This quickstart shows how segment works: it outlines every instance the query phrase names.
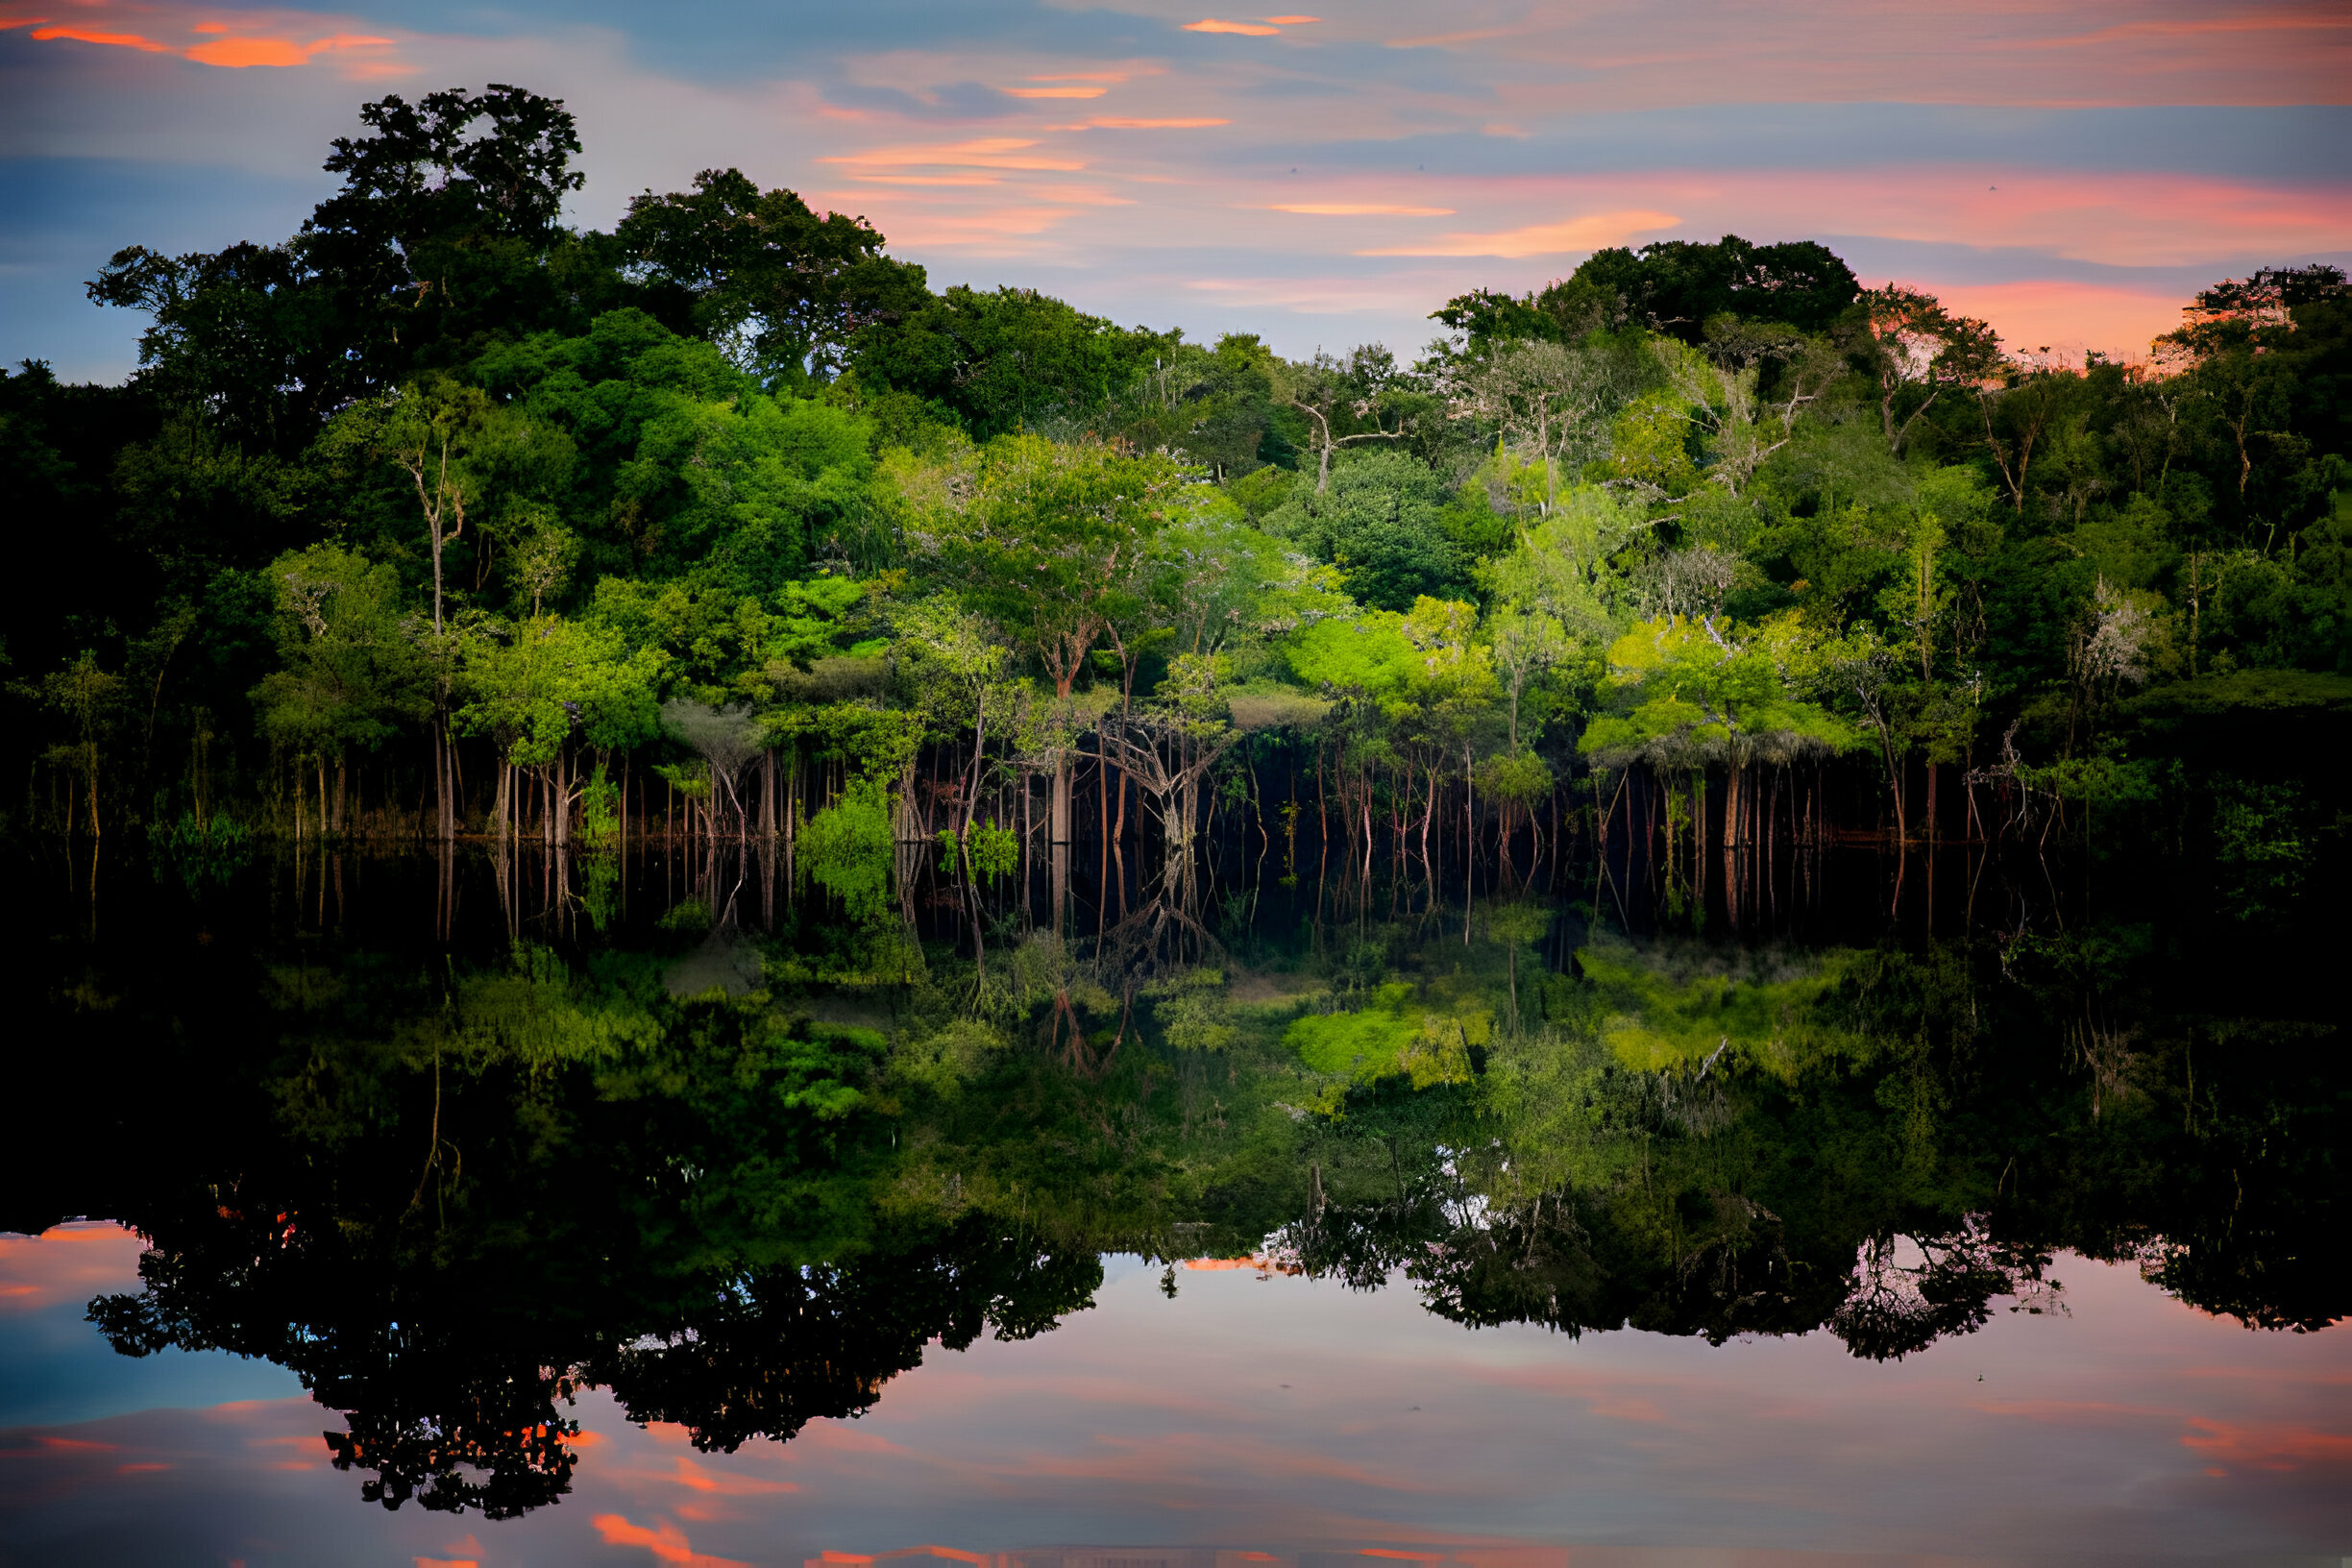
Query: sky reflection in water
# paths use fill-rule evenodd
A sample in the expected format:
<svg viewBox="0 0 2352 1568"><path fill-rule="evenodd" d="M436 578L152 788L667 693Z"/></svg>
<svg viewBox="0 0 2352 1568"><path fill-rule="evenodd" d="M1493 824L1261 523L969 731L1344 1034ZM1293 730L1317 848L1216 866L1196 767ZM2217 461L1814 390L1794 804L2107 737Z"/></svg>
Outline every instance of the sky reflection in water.
<svg viewBox="0 0 2352 1568"><path fill-rule="evenodd" d="M54 1424L25 1422L23 1366L79 1320L78 1291L131 1286L135 1239L95 1248L86 1231L7 1245L7 1288L38 1293L0 1320L11 1402L1 1419L0 1524L21 1562L359 1562L469 1558L483 1563L797 1561L829 1549L868 1554L932 1540L984 1553L1048 1541L1222 1543L1240 1546L1611 1543L2046 1560L2306 1551L2343 1531L2352 1450L2340 1417L2352 1391L2352 1353L2342 1335L2254 1334L2169 1300L2127 1266L2061 1259L2066 1315L1997 1312L1980 1333L1888 1366L1857 1361L1828 1334L1723 1345L1627 1331L1570 1340L1523 1326L1467 1332L1423 1313L1409 1289L1352 1293L1335 1284L1244 1270L1184 1270L1171 1302L1154 1266L1114 1258L1094 1306L1036 1341L930 1352L863 1420L813 1422L792 1444L755 1443L734 1456L696 1454L677 1426L633 1427L601 1393L581 1399L584 1447L569 1498L502 1524L361 1506L320 1444L321 1411L273 1367L214 1355L135 1363L95 1401L160 1407ZM94 1357L68 1350L65 1364L86 1376Z"/></svg>
<svg viewBox="0 0 2352 1568"><path fill-rule="evenodd" d="M1440 1072L1427 1090L1347 1101L1359 1145L1311 1137L1312 1115L1270 1112L1255 1138L1308 1127L1270 1169L1298 1190L1261 1196L1231 1171L1207 1198L1224 1220L1179 1230L1182 1203L1136 1197L1131 1171L1078 1172L1054 1222L1019 1208L1015 1225L1114 1237L1123 1225L1161 1238L1272 1223L1311 1273L1085 1254L1038 1262L954 1228L871 1229L830 1294L801 1298L790 1250L734 1264L760 1304L750 1317L694 1306L667 1226L721 1242L734 1222L664 1199L636 1213L644 1237L580 1226L646 1179L626 1170L579 1213L542 1193L501 1220L478 1188L434 1230L414 1202L392 1229L465 1239L428 1280L415 1262L323 1252L306 1261L325 1200L301 1184L322 1160L338 1170L339 1225L386 1225L417 1178L369 1169L355 1107L399 1128L430 1099L383 1108L431 1080L395 1059L365 1088L357 1057L316 1054L333 1008L350 1041L384 1020L355 1008L382 936L352 928L298 964L219 903L119 918L160 992L191 992L170 935L196 929L204 964L229 963L215 941L277 961L256 970L302 1023L309 1072L335 1114L225 1164L193 1104L184 1144L134 1151L152 1164L114 1201L149 1204L145 1225L179 1250L149 1281L159 1342L241 1342L222 1323L344 1381L314 1404L293 1374L267 1360L166 1348L139 1360L117 1355L84 1318L90 1299L139 1289L140 1240L99 1222L59 1225L37 1239L0 1237L0 1560L14 1563L796 1563L822 1553L874 1554L921 1543L1004 1554L1045 1542L1160 1543L1269 1552L1300 1568L1330 1568L1318 1552L1410 1554L1463 1568L1796 1560L1771 1554L1859 1554L1880 1560L2294 1560L2352 1547L2352 1340L2340 1332L2252 1331L2192 1301L2246 1309L2274 1322L2336 1314L2326 1238L2307 1228L2330 1213L2326 1190L2283 1208L2279 1174L2233 1154L2241 1196L2213 1211L2211 1173L2184 1167L2158 1080L2179 997L2127 990L2110 975L2107 994L2134 998L2137 1056L2104 1066L2088 1056L2053 1078L1985 1063L1940 1066L1935 1115L1948 1164L1871 1170L1838 1118L1901 1128L1923 1058L1891 1075L1844 1004L1855 986L1921 985L1933 964L1967 967L1969 937L1957 948L1913 943L1909 968L1872 968L1865 949L1794 941L1745 949L1480 914L1464 943L1458 904L1421 939L1313 951L1244 941L1226 957L1236 1008L1191 1025L1269 1029L1351 965L1369 982L1341 1007L1389 1023L1352 1025L1355 1043L1435 1020L1483 1041L1481 1071L1525 1071L1495 1017L1512 998L1557 1029L1563 1018L1624 1061L1661 1062L1680 1090L1646 1110L1639 1166L1591 1155L1555 1188L1551 1216L1512 1196L1506 1173L1445 1153L1428 1096L1457 1092ZM342 1437L354 1400L439 1420L450 1386L494 1379L502 1354L586 1358L595 1384L558 1412L577 1418L568 1491L516 1518L363 1504L359 1481L332 1465L324 1432ZM853 1201L911 1212L938 1200L907 1138L965 1151L968 1130L898 1081L886 1155L795 1203ZM1893 1223L1961 1259L1875 1327L1838 1305L1851 1227ZM452 993L457 1016L586 995L578 982L611 943L577 935L503 956L475 943L478 979ZM1682 1183L1671 1218L1682 1262L1643 1273L1640 1208L1568 1201L1576 1187ZM808 933L747 894L739 947L774 981ZM581 1166L497 1163L518 1127L448 1116L493 1187ZM2264 1102L2247 1080L2194 1104L2183 1122L2326 1098L2285 1067ZM385 1353L427 1370L369 1383L371 1291L407 1302ZM1046 1124L1034 1080L970 1079L988 1115ZM670 1162L727 1145L727 1105L668 1122ZM91 1169L38 1188L17 1164L10 1213L107 1188ZM736 1452L698 1449L666 1411L744 1431ZM1691 1072L1717 1030L1746 1054L1727 1081ZM1035 1335L1009 1342L987 1333L960 1352L922 1335L1026 1322ZM1307 1099L1316 1077L1262 1057L1271 1094ZM666 940L668 973L708 955L691 920ZM2040 1095L2041 1131L1969 1124ZM1238 1123L1254 1090L1237 1066L1214 1103ZM2016 1159L1989 1189L1968 1173L2010 1139ZM573 1254L603 1244L647 1277L607 1274ZM957 1306L937 1281L982 1280L986 1308ZM603 1115L591 1102L529 1101L535 1116ZM2012 936L1994 966L2029 978L2032 953ZM2067 1252L2068 1237L2099 1237L2119 1262ZM820 985L808 994L826 1012L874 1016ZM742 1344L780 1333L811 1347L780 1356ZM1160 1086L1164 1108L1187 1090L1183 1052ZM1531 1111L1493 1112L1503 1139L1523 1138ZM1480 1245L1521 1255L1498 1276L1473 1257ZM2169 938L2135 936L2117 949L2161 956ZM739 1175L722 1193L747 1203L768 1190ZM404 920L430 905L374 893ZM627 1336L669 1322L668 1351ZM2235 1134L2219 1119L2203 1128L2225 1154ZM1702 1005L1699 992L1731 974L1729 995ZM1546 1317L1585 1324L1581 1337L1548 1332ZM433 1340L433 1313L459 1327L457 1339ZM806 1418L789 1443L759 1433ZM173 1192L180 1175L223 1199ZM2060 1189L2021 1207L2029 1183ZM1916 1267L1909 1242L1882 1261ZM1899 1360L1868 1359L1874 1345L1905 1350ZM946 974L953 955L935 947L929 961Z"/></svg>

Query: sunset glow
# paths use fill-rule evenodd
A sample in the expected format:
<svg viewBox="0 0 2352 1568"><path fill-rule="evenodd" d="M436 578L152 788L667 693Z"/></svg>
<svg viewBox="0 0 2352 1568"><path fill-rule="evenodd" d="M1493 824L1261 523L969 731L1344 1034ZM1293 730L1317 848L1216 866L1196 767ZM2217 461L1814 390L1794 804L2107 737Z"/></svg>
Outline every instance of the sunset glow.
<svg viewBox="0 0 2352 1568"><path fill-rule="evenodd" d="M991 281L1015 257L1091 308L1137 320L1228 291L1212 279L1296 279L1345 280L1303 298L1398 301L1360 319L1359 332L1412 343L1436 302L1468 286L1539 287L1595 247L1678 236L1825 237L1861 271L1959 291L2017 340L2065 339L2136 355L2195 282L2266 261L2352 253L2352 183L2329 158L2352 81L2352 24L2324 8L2251 4L2222 12L2094 0L2060 15L2028 8L2006 12L1996 41L1927 9L1833 3L1760 27L1750 13L1711 0L1669 37L1653 37L1637 17L1471 6L1433 28L1423 8L1383 0L1343 16L1219 14L1155 21L1083 11L1050 40L962 15L945 30L845 31L819 57L782 53L746 74L765 45L747 37L703 86L562 33L481 39L414 29L391 14L96 3L0 23L36 63L80 83L49 114L61 137L109 91L164 104L137 73L219 71L223 77L424 81L486 72L551 83L581 113L591 177L580 218L604 223L629 190L674 186L696 167L749 159L774 183L823 189L826 170L857 173L859 208L901 247L934 248L947 274ZM221 116L200 137L159 139L303 178L287 148L334 133L340 115L305 90L262 114L324 115L315 134L225 141ZM729 144L742 116L775 129L757 155ZM1671 137L1634 129L1659 110L1680 116ZM1998 116L2029 113L2043 129L2021 138ZM1090 199L1054 188L1073 177L1098 187ZM1888 82L1906 82L1908 105L1885 103Z"/></svg>

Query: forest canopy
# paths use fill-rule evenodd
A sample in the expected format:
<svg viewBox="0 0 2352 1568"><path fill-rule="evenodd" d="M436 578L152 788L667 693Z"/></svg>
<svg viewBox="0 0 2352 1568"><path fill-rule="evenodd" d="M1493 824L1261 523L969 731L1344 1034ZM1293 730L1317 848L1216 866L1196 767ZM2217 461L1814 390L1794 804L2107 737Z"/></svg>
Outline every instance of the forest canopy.
<svg viewBox="0 0 2352 1568"><path fill-rule="evenodd" d="M859 788L899 839L972 833L1013 778L1053 780L1049 832L1068 838L1074 771L1116 770L1122 825L1132 781L1170 845L1188 840L1249 748L1285 747L1371 814L1426 824L1451 791L1508 822L1629 768L1703 790L1804 769L1843 813L1907 837L1994 830L1977 792L2109 804L2149 798L2176 761L2225 754L2250 778L2341 724L2352 690L2352 293L2336 268L2282 265L2203 289L2144 360L2022 350L1912 286L1866 282L1821 243L1675 240L1600 251L1541 291L1466 293L1432 310L1438 334L1409 360L1384 344L1289 361L1257 338L1122 326L1022 286L935 289L871 225L721 168L635 199L610 233L565 226L582 143L561 102L497 84L371 103L323 163L341 183L293 236L173 257L132 243L95 271L90 299L145 315L138 368L122 385L67 385L32 360L0 380L0 428L29 556L1 587L18 830L528 833L560 843L663 805L714 832L776 832Z"/></svg>

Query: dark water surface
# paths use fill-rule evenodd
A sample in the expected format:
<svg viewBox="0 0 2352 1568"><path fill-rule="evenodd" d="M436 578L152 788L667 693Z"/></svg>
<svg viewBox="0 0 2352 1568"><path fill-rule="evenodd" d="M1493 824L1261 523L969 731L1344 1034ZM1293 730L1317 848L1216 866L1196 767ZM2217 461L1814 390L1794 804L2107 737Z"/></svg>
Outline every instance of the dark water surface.
<svg viewBox="0 0 2352 1568"><path fill-rule="evenodd" d="M2317 893L2236 900L2158 859L1854 851L1701 868L1326 865L1273 839L1171 893L1093 860L974 889L917 856L809 877L754 849L572 857L286 852L214 863L50 850L19 859L10 911L9 1130L0 1188L0 1563L791 1564L932 1545L993 1568L1314 1568L1405 1560L1486 1568L1799 1561L2336 1561L2352 1551L2352 1268L2345 1261L2344 922Z"/></svg>

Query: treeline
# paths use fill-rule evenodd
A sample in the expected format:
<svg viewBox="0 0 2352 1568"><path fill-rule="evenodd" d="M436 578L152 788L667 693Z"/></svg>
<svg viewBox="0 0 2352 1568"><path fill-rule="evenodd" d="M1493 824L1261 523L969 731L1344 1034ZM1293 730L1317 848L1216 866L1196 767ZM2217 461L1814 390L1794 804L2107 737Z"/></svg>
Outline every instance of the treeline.
<svg viewBox="0 0 2352 1568"><path fill-rule="evenodd" d="M635 201L609 234L562 226L579 139L560 103L501 86L373 103L325 163L344 184L289 240L182 257L124 249L90 282L93 300L148 313L139 370L122 386L66 386L31 361L0 384L19 561L4 582L15 828L58 834L519 835L556 844L630 832L798 836L816 816L844 844L954 836L984 870L1032 841L1142 832L1180 847L1227 812L1262 832L1426 846L1432 835L1553 842L1578 821L1639 827L1674 852L1851 829L1989 839L2177 795L2186 758L2223 814L2291 840L2324 819L2298 779L2352 704L2352 293L2335 268L2274 268L2203 291L2144 364L2018 351L1915 289L1867 286L1822 245L1678 242L1602 252L1541 293L1463 295L1433 312L1444 332L1409 365L1381 345L1289 362L1243 333L1206 346L1097 319L1028 289L937 291L870 226L722 170Z"/></svg>

